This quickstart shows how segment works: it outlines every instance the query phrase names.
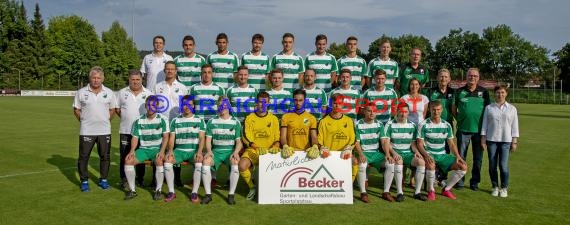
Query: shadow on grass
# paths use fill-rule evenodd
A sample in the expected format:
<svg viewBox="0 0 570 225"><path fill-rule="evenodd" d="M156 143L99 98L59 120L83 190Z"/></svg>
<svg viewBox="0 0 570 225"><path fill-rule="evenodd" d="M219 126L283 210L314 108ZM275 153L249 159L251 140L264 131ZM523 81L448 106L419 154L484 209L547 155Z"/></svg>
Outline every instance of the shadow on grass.
<svg viewBox="0 0 570 225"><path fill-rule="evenodd" d="M51 157L46 160L46 162L57 167L64 176L72 183L79 186L80 182L77 172L77 169L71 169L70 167L73 165L77 165L77 160L76 158L72 158L66 157L59 155L52 155Z"/></svg>

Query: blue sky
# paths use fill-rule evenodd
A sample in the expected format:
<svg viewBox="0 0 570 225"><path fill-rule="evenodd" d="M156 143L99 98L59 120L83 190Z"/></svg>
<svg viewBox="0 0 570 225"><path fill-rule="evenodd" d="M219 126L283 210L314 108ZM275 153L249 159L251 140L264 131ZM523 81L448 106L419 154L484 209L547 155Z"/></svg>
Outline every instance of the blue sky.
<svg viewBox="0 0 570 225"><path fill-rule="evenodd" d="M459 28L481 34L484 28L501 24L507 24L517 33L527 40L545 47L553 52L558 50L566 43L570 42L570 13L570 1L556 0L481 0L474 1L452 0L410 0L396 1L374 0L285 0L161 0L23 0L30 17L33 13L34 4L38 2L46 25L50 17L75 14L85 18L94 25L99 34L108 29L113 21L118 20L132 37L133 35L138 49L152 50L152 37L159 34L166 37L166 48L169 52L182 50L181 41L184 35L192 35L196 38L197 52L209 53L215 50L214 40L216 35L222 31L229 35L229 49L234 52L240 54L250 49L250 40L253 33L262 33L265 37L264 52L272 55L281 50L281 35L285 32L292 32L296 37L295 52L304 55L314 50L314 37L320 33L328 35L329 42L343 43L347 36L353 35L359 37L359 48L367 53L370 43L383 34L394 36L405 34L423 35L429 39L433 45L442 37L447 35L450 29Z"/></svg>

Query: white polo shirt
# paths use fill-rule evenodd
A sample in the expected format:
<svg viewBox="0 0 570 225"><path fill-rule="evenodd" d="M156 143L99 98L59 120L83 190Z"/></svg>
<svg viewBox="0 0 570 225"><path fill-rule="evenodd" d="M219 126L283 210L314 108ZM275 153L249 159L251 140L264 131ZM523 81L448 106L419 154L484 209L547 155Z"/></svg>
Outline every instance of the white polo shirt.
<svg viewBox="0 0 570 225"><path fill-rule="evenodd" d="M142 63L140 70L143 74L146 74L146 88L150 90L154 90L157 83L164 81L165 77L163 72L165 63L168 61L173 61L173 59L169 54L163 53L160 57L152 53L145 56Z"/></svg>
<svg viewBox="0 0 570 225"><path fill-rule="evenodd" d="M116 96L117 102L117 108L120 108L121 112L121 119L119 131L120 134L131 134L132 125L135 120L143 114L146 113L145 105L144 105L147 97L154 94L151 91L143 87L141 92L136 96L131 90L128 86L119 91Z"/></svg>
<svg viewBox="0 0 570 225"><path fill-rule="evenodd" d="M89 84L87 86L78 90L75 95L74 102L72 106L77 109L81 110L80 123L80 135L111 135L111 127L109 110L114 110L117 106L114 92L109 88L102 86L102 90L97 94L91 91Z"/></svg>
<svg viewBox="0 0 570 225"><path fill-rule="evenodd" d="M188 94L188 91L185 85L181 83L176 80L171 84L173 85L169 85L164 81L158 83L155 88L155 94L165 96L168 101L169 105L165 112L160 113L169 121L175 117L180 114L179 109L179 100L182 98L180 97Z"/></svg>

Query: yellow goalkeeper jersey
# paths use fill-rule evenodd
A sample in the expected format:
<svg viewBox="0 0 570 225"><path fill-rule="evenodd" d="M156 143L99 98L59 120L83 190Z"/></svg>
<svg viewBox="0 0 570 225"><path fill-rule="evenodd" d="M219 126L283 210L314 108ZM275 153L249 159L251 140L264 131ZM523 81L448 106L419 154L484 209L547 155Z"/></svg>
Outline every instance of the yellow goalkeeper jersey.
<svg viewBox="0 0 570 225"><path fill-rule="evenodd" d="M281 127L287 128L287 144L291 147L297 150L304 150L310 147L310 130L316 130L317 126L317 122L315 117L311 114L305 110L302 114L297 114L296 112L286 113L282 118L281 123Z"/></svg>
<svg viewBox="0 0 570 225"><path fill-rule="evenodd" d="M263 116L259 116L254 113L249 114L245 119L242 140L244 144L249 147L251 146L251 143L255 143L256 146L260 148L267 148L271 147L274 143L279 141L280 137L280 131L279 122L276 116L269 112Z"/></svg>
<svg viewBox="0 0 570 225"><path fill-rule="evenodd" d="M343 115L338 119L334 119L329 114L319 121L318 130L318 141L319 145L327 147L330 151L339 151L343 150L345 146L349 145L353 145L355 141L355 134L353 121L349 116Z"/></svg>

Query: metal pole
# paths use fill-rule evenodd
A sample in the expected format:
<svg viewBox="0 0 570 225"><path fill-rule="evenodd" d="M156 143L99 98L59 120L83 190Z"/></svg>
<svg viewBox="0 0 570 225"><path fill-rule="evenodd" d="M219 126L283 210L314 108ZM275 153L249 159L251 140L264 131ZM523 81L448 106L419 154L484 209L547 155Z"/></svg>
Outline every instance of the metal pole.
<svg viewBox="0 0 570 225"><path fill-rule="evenodd" d="M561 101L560 103L562 104L562 100L564 100L562 98L563 94L562 96L563 89L562 91L563 87L563 81L561 78L560 83L560 93L561 99L560 97Z"/></svg>
<svg viewBox="0 0 570 225"><path fill-rule="evenodd" d="M18 90L21 90L21 70L17 68L11 68L18 71Z"/></svg>
<svg viewBox="0 0 570 225"><path fill-rule="evenodd" d="M555 67L553 71L553 83L552 87L553 91L553 104L557 103L556 102L555 98L556 99L555 85L555 81L556 67Z"/></svg>

